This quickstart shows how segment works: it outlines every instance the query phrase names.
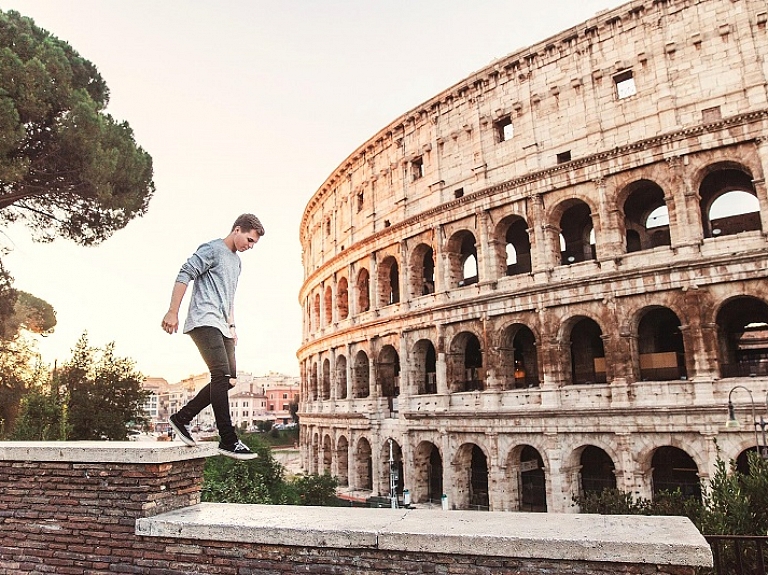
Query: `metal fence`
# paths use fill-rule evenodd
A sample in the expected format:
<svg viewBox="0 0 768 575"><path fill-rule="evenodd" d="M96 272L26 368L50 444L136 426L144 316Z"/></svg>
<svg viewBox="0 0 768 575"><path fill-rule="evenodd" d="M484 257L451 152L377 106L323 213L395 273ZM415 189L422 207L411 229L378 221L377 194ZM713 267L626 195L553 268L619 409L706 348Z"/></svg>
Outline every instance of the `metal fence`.
<svg viewBox="0 0 768 575"><path fill-rule="evenodd" d="M766 575L766 556L768 556L768 536L705 535L705 537L712 550L714 562L714 569L701 571L701 575L709 573L716 575Z"/></svg>

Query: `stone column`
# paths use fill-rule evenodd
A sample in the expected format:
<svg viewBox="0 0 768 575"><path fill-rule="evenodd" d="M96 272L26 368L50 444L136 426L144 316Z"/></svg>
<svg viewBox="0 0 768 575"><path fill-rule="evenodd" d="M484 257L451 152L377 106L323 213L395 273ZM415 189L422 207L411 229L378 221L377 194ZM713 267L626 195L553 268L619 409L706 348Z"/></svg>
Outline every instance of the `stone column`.
<svg viewBox="0 0 768 575"><path fill-rule="evenodd" d="M690 182L685 173L682 158L677 156L667 159L670 175L670 183L674 209L670 214L670 232L672 240L677 238L677 243L673 242L673 248L677 248L687 254L697 253L703 240L703 225L700 207L700 197L697 190L691 188Z"/></svg>
<svg viewBox="0 0 768 575"><path fill-rule="evenodd" d="M761 226L764 235L768 235L768 202L768 189L764 175L768 172L768 137L758 137L755 141L758 155L761 165L763 177L752 181L761 209L760 210Z"/></svg>
<svg viewBox="0 0 768 575"><path fill-rule="evenodd" d="M478 256L478 282L484 282L498 279L497 277L495 265L496 256L494 248L489 239L488 226L489 215L487 210L484 210L477 215L479 225L478 227L480 248L477 252Z"/></svg>
<svg viewBox="0 0 768 575"><path fill-rule="evenodd" d="M349 343L345 344L346 368L346 383L347 391L346 396L348 400L353 399L352 394L352 388L353 384L352 371L353 359L351 356L351 347Z"/></svg>

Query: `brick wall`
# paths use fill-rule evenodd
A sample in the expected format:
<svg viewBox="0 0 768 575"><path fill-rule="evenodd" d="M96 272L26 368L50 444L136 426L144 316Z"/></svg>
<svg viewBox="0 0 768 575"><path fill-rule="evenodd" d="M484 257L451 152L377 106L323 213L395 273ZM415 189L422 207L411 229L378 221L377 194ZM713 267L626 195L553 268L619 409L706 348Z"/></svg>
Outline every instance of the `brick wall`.
<svg viewBox="0 0 768 575"><path fill-rule="evenodd" d="M681 518L624 518L615 522L598 516L569 516L458 512L420 510L303 508L199 503L205 457L215 454L215 445L187 449L176 444L141 446L132 443L106 442L100 444L0 442L0 575L122 573L176 575L192 573L207 574L417 574L426 573L459 575L644 573L694 575L696 566L712 560L703 538ZM643 532L658 533L661 547L649 547ZM625 524L636 541L624 541L619 527ZM575 545L568 533L579 532Z"/></svg>

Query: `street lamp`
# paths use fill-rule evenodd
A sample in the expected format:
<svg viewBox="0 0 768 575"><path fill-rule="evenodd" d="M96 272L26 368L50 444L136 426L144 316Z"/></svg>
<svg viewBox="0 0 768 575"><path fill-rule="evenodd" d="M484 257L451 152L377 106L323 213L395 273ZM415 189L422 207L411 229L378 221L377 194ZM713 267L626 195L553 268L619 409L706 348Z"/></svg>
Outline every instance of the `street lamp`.
<svg viewBox="0 0 768 575"><path fill-rule="evenodd" d="M758 453L763 459L768 459L768 442L766 442L766 428L768 424L760 414L759 421L756 416L754 399L751 390L742 385L737 385L730 390L728 398L728 419L726 423L726 429L740 429L740 424L735 415L735 409L732 400L732 393L737 389L743 389L749 394L750 398L752 413L752 418L754 425L755 446ZM758 437L758 427L761 431L762 441L763 445L761 447ZM766 393L766 407L768 410L768 393Z"/></svg>

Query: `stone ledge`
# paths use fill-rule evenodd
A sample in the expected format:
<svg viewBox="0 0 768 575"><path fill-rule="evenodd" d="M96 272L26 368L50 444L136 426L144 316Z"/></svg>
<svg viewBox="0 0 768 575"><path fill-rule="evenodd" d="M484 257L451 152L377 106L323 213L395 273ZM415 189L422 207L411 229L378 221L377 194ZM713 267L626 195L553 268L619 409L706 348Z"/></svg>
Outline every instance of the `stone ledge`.
<svg viewBox="0 0 768 575"><path fill-rule="evenodd" d="M245 505L205 503L148 518L137 519L135 533L140 536L227 541L275 545L372 549L485 556L667 565L712 566L712 555L708 543L688 519L683 517L618 516L457 511L312 507Z"/></svg>
<svg viewBox="0 0 768 575"><path fill-rule="evenodd" d="M187 446L180 442L84 441L50 442L32 441L11 441L9 442L0 442L0 461L48 462L105 463L123 463L158 464L210 457L218 454L216 442L200 442L194 447Z"/></svg>

